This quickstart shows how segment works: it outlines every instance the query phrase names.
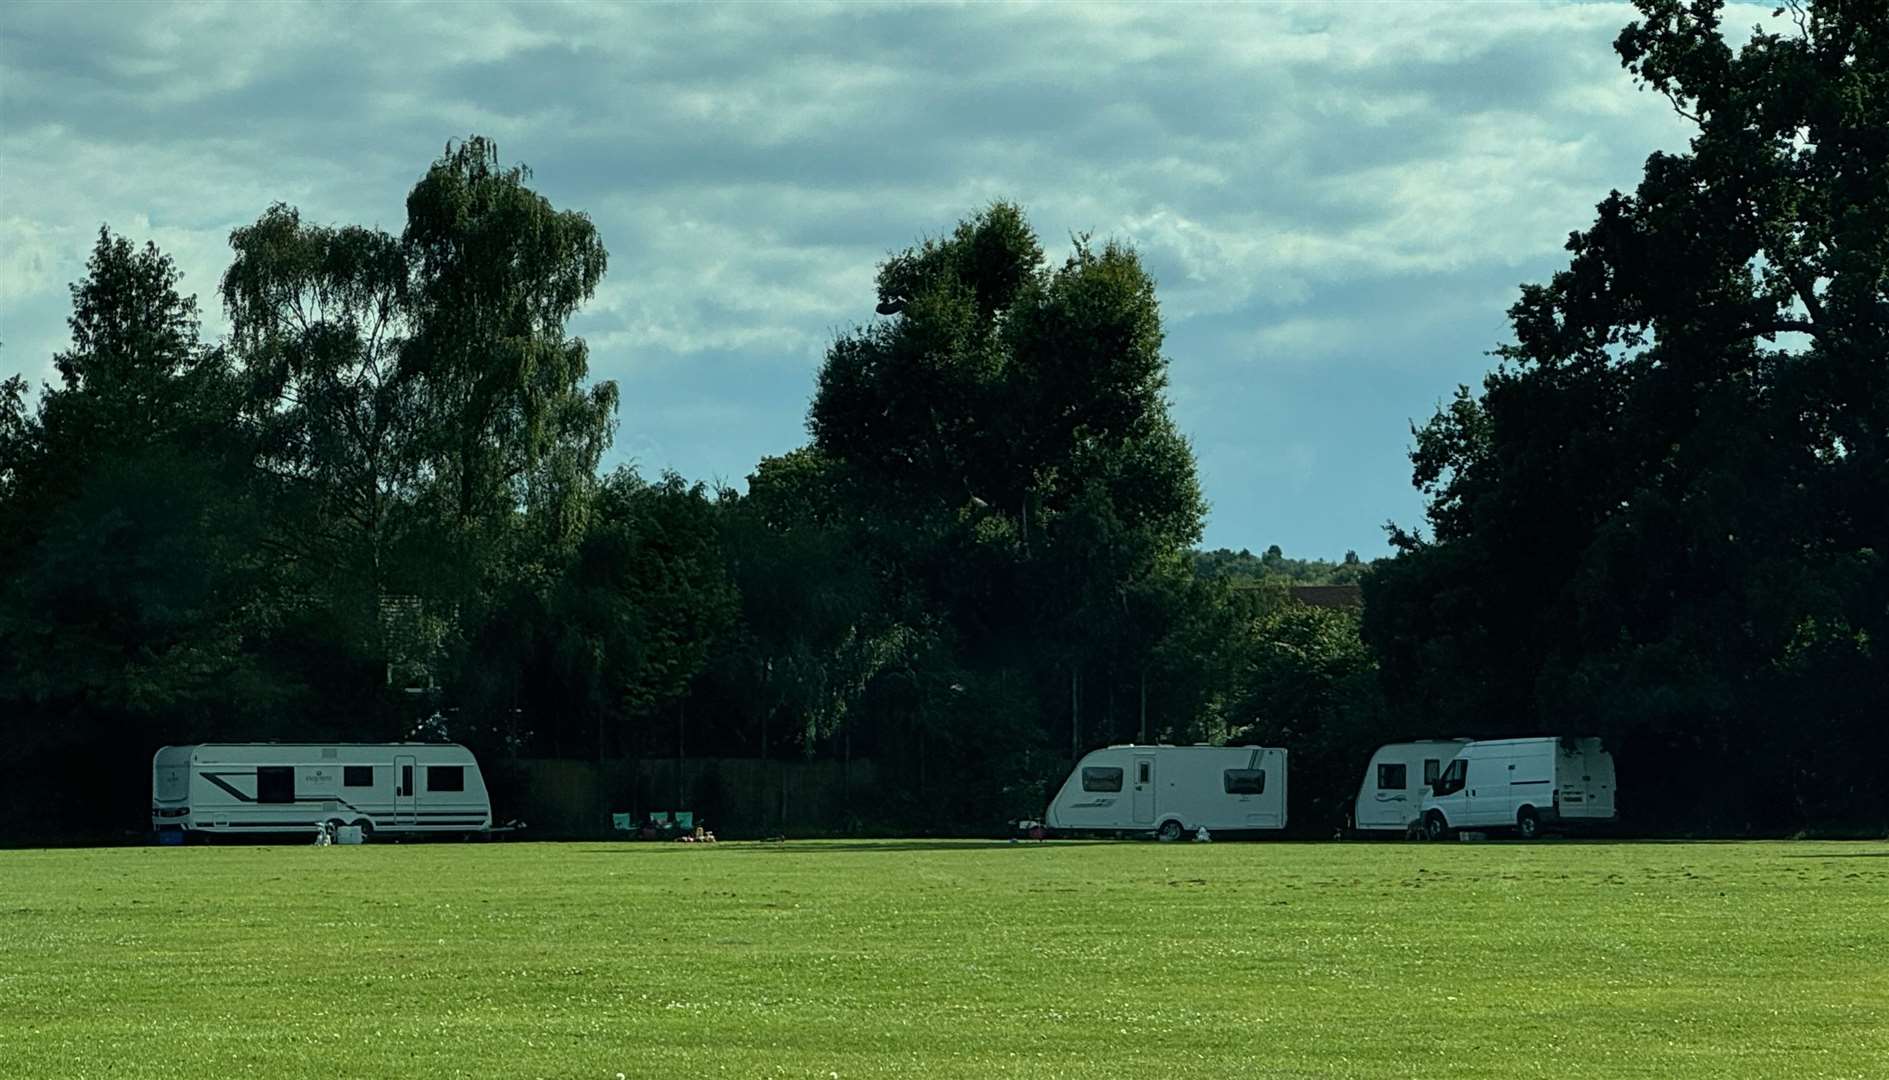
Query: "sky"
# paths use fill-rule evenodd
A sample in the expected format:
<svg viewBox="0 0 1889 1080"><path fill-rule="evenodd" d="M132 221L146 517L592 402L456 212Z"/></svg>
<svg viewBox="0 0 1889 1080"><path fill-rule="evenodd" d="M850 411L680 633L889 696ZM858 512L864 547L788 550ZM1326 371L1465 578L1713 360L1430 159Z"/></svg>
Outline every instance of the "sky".
<svg viewBox="0 0 1889 1080"><path fill-rule="evenodd" d="M1610 47L1633 13L1626 6L1495 3L909 5L835 4L27 4L0 7L0 373L52 379L51 357L67 344L69 293L101 224L172 254L202 304L210 337L227 328L216 294L230 232L281 200L315 221L403 228L405 194L450 140L482 133L556 205L589 213L611 255L607 280L570 328L590 343L593 377L617 381L623 402L610 463L739 484L761 457L801 446L815 370L835 336L873 319L875 265L1001 197L1022 204L1054 260L1078 232L1132 243L1158 282L1176 420L1192 441L1211 511L1203 544L1329 558L1386 553L1383 523L1421 524L1423 499L1410 485L1410 427L1488 369L1519 284L1548 277L1611 188L1631 189L1649 152L1684 150L1688 129L1658 94L1636 88ZM1747 27L1765 14L1753 8L1726 20Z"/></svg>

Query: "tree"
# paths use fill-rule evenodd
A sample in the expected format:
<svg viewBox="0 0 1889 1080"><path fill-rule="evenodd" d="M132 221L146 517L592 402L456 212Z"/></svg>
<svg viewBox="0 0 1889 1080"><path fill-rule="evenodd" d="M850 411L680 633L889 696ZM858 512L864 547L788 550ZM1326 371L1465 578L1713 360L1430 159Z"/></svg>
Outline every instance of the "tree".
<svg viewBox="0 0 1889 1080"><path fill-rule="evenodd" d="M222 291L248 384L248 410L262 435L258 465L284 518L272 542L320 577L355 587L371 613L383 584L382 563L395 539L386 535L401 502L416 499L428 470L418 443L427 424L445 421L421 413L419 387L402 367L401 354L410 330L408 256L397 239L375 229L305 225L295 209L277 203L253 225L235 230L229 242L236 255L222 282Z"/></svg>
<svg viewBox="0 0 1889 1080"><path fill-rule="evenodd" d="M1048 531L1092 483L1104 484L1112 506L1132 526L1153 529L1168 545L1192 543L1204 513L1189 449L1171 425L1164 398L1166 363L1153 284L1130 249L1111 243L1098 249L1082 238L1064 265L1052 272L1018 208L1001 202L958 227L949 239L929 241L888 261L880 271L880 300L899 305L899 317L841 337L823 365L809 423L817 448L889 492L946 513L977 504L1010 523L1018 543L1027 547L1031 530Z"/></svg>
<svg viewBox="0 0 1889 1080"><path fill-rule="evenodd" d="M466 659L471 635L486 637L475 651L490 655L496 610L546 611L549 591L585 537L598 489L597 468L612 436L617 396L613 382L587 384L587 349L564 325L601 279L607 258L592 224L580 213L558 210L526 186L528 169L499 167L495 145L477 136L448 149L411 190L404 233L304 223L296 210L279 204L230 238L236 257L222 284L248 389L247 411L262 434L261 465L275 518L268 542L299 585L296 618L331 647L353 683L371 668L411 660L417 682L451 681L454 658ZM412 616L389 622L389 603ZM469 686L488 673L464 667Z"/></svg>
<svg viewBox="0 0 1889 1080"><path fill-rule="evenodd" d="M1289 747L1292 773L1290 816L1299 828L1325 836L1344 821L1349 797L1355 792L1359 766L1376 747L1396 738L1393 724L1385 712L1377 685L1377 663L1359 633L1358 613L1286 602L1270 608L1240 629L1231 684L1232 711L1244 725L1231 741Z"/></svg>
<svg viewBox="0 0 1889 1080"><path fill-rule="evenodd" d="M140 791L135 759L90 760L98 742L146 747L212 732L238 714L279 699L285 692L257 678L250 647L256 634L254 530L246 484L247 432L237 419L238 394L222 353L199 343L195 300L178 292L181 276L169 256L101 229L83 280L73 285L72 347L54 358L61 382L45 389L29 414L23 379L9 380L0 407L0 655L0 711L13 744L41 764L22 792L59 811L54 817L70 826L137 810L136 795L65 806L61 791ZM89 784L60 787L80 770L92 773Z"/></svg>
<svg viewBox="0 0 1889 1080"><path fill-rule="evenodd" d="M1626 67L1699 128L1687 154L1653 154L1635 193L1609 195L1591 228L1569 238L1570 265L1546 284L1526 286L1510 313L1515 336L1478 395L1465 390L1416 435L1415 480L1428 495L1432 539L1394 531L1400 555L1367 579L1367 629L1397 704L1416 714L1464 719L1456 729L1504 734L1530 727L1594 730L1618 744L1623 772L1703 757L1713 763L1660 773L1711 778L1695 788L1665 786L1647 810L1726 829L1889 818L1857 766L1889 748L1877 704L1830 687L1889 683L1889 557L1889 364L1889 127L1889 17L1878 4L1792 5L1793 32L1758 32L1736 53L1721 36L1719 3L1641 0L1642 16L1615 43Z"/></svg>
<svg viewBox="0 0 1889 1080"><path fill-rule="evenodd" d="M899 628L915 646L910 677L884 676L883 705L920 723L931 754L992 746L992 732L963 703L987 691L1024 738L1017 755L1048 747L1077 748L1139 718L1138 691L1147 684L1186 578L1185 552L1198 537L1204 510L1190 449L1168 417L1161 323L1152 281L1130 248L1077 238L1069 258L1052 268L1018 207L998 202L939 237L890 258L879 270L879 312L890 317L840 337L829 351L808 417L815 452L849 482L849 521L861 562L875 573L880 634Z"/></svg>
<svg viewBox="0 0 1889 1080"><path fill-rule="evenodd" d="M716 508L704 488L667 473L654 485L623 467L604 480L582 537L547 589L521 578L494 605L470 644L461 702L477 714L497 718L510 708L531 707L526 721L539 748L604 758L674 749L678 718L674 712L733 626L737 600L718 545Z"/></svg>
<svg viewBox="0 0 1889 1080"><path fill-rule="evenodd" d="M607 254L590 219L579 211L560 211L525 185L527 167L499 167L496 144L476 135L447 150L409 194L408 223L401 240L413 275L408 294L414 331L402 356L403 368L420 386L426 412L452 421L425 426L434 471L453 484L458 519L465 521L483 514L507 515L534 494L533 479L555 492L585 473L608 446L617 400L614 382L586 386L589 353L583 339L565 336L566 321L592 296L606 269ZM533 476L548 460L553 476Z"/></svg>
<svg viewBox="0 0 1889 1080"><path fill-rule="evenodd" d="M1226 549L1196 552L1193 560L1196 576L1245 584L1265 581L1309 585L1332 584L1356 584L1372 564L1360 559L1355 551L1346 551L1342 561L1336 563L1321 559L1287 558L1278 545L1271 545L1263 556L1255 556L1247 549L1236 552Z"/></svg>
<svg viewBox="0 0 1889 1080"><path fill-rule="evenodd" d="M753 723L743 737L766 758L784 740L810 755L822 740L853 735L852 714L868 683L887 671L908 667L922 633L901 620L912 612L899 610L877 588L888 572L868 565L872 526L869 510L852 502L841 468L809 447L763 460L749 479L747 495L725 490L720 496L721 540L743 604L740 634L730 639L723 676L742 688L738 692Z"/></svg>

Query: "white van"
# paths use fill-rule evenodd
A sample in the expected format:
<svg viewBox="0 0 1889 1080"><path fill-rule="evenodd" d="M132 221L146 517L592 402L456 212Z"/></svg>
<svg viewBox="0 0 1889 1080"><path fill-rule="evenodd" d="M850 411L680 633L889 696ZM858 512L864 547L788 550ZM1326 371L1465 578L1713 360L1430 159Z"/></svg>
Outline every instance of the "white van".
<svg viewBox="0 0 1889 1080"><path fill-rule="evenodd" d="M1534 838L1546 825L1602 823L1616 818L1614 761L1598 738L1559 739L1555 736L1470 742L1456 755L1421 802L1424 835L1437 840L1458 829L1513 829L1524 838Z"/></svg>
<svg viewBox="0 0 1889 1080"><path fill-rule="evenodd" d="M1450 739L1389 744L1379 748L1371 757L1353 804L1349 827L1360 832L1388 832L1409 833L1420 824L1423 796L1440 777L1444 768L1470 740Z"/></svg>
<svg viewBox="0 0 1889 1080"><path fill-rule="evenodd" d="M346 744L225 743L161 747L153 757L153 828L203 834L307 832L319 824L358 825L368 834L466 833L487 831L492 822L488 793L474 756L463 745L406 743Z"/></svg>
<svg viewBox="0 0 1889 1080"><path fill-rule="evenodd" d="M1285 828L1287 801L1286 751L1278 748L1150 745L1117 745L1094 751L1081 759L1047 809L1044 824L1060 833L1151 833L1160 840L1176 840L1202 827L1215 831L1276 830Z"/></svg>

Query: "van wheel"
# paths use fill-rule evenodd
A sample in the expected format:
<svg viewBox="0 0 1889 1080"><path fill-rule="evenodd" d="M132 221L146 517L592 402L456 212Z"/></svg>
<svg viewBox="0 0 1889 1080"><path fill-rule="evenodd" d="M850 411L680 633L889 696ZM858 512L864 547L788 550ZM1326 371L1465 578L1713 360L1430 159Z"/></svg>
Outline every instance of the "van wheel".
<svg viewBox="0 0 1889 1080"><path fill-rule="evenodd" d="M1533 840L1538 838L1540 834L1540 821L1536 810L1532 807L1523 807L1518 814L1516 827L1519 836L1525 840Z"/></svg>
<svg viewBox="0 0 1889 1080"><path fill-rule="evenodd" d="M1155 835L1157 840L1161 842L1174 842L1181 838L1185 830L1181 822L1177 820L1171 819L1162 823Z"/></svg>
<svg viewBox="0 0 1889 1080"><path fill-rule="evenodd" d="M1446 839L1449 834L1450 830L1444 817L1440 812L1433 811L1425 817L1423 824L1423 834L1425 838L1433 841Z"/></svg>

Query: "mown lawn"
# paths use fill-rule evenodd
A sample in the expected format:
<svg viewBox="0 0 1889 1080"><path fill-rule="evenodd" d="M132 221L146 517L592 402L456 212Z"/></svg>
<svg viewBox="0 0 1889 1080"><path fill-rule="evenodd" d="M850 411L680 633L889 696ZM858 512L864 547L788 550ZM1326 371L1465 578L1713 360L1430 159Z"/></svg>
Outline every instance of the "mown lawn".
<svg viewBox="0 0 1889 1080"><path fill-rule="evenodd" d="M1578 844L1066 844L800 843L767 845L493 844L0 852L0 1077L630 1077L1518 1077L1889 1077L1889 844Z"/></svg>

